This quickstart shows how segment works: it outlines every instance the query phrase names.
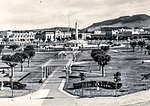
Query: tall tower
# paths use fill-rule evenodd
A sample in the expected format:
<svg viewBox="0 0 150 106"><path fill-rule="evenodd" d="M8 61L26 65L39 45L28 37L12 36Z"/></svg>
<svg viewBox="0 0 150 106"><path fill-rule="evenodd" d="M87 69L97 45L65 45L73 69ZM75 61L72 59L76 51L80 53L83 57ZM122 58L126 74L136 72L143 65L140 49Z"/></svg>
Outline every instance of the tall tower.
<svg viewBox="0 0 150 106"><path fill-rule="evenodd" d="M76 21L75 25L75 29L76 31L75 35L77 43L78 43L78 23Z"/></svg>

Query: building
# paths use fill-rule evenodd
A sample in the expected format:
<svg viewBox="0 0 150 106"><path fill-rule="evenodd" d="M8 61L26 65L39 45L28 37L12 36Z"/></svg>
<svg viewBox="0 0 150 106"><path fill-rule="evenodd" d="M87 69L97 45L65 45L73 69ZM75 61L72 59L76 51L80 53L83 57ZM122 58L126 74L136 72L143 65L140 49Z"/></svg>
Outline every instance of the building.
<svg viewBox="0 0 150 106"><path fill-rule="evenodd" d="M94 39L110 39L112 36L112 29L108 27L107 29L107 27L105 28L106 27L102 28L99 30L94 31L94 34L91 35L91 38Z"/></svg>
<svg viewBox="0 0 150 106"><path fill-rule="evenodd" d="M69 31L53 30L46 30L48 31L38 32L35 36L35 38L40 40L41 41L42 39L43 42L54 41L60 40L71 37L71 32Z"/></svg>
<svg viewBox="0 0 150 106"><path fill-rule="evenodd" d="M3 44L4 42L13 43L21 44L24 43L28 43L32 42L35 38L35 36L36 32L34 31L13 31L7 30L9 31L2 31L0 34L0 35L2 38Z"/></svg>
<svg viewBox="0 0 150 106"><path fill-rule="evenodd" d="M92 37L91 36L92 33L84 32L80 33L79 32L79 36L81 34L81 39L84 40L85 40Z"/></svg>
<svg viewBox="0 0 150 106"><path fill-rule="evenodd" d="M35 37L36 32L32 31L12 31L12 33L9 37L9 41L11 42L20 43L27 43L34 42L32 41L36 38Z"/></svg>
<svg viewBox="0 0 150 106"><path fill-rule="evenodd" d="M67 38L71 37L71 32L70 31L66 31L56 30L55 33L56 40L59 40L57 39L62 40L63 38Z"/></svg>
<svg viewBox="0 0 150 106"><path fill-rule="evenodd" d="M50 40L51 41L55 41L56 40L55 33L54 31L46 31L44 35L45 37L45 42L48 42Z"/></svg>

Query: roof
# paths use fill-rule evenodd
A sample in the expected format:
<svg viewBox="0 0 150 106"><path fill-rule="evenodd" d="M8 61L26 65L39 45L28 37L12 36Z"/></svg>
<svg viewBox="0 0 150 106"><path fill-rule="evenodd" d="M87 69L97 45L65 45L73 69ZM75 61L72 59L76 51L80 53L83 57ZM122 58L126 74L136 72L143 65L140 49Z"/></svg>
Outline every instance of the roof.
<svg viewBox="0 0 150 106"><path fill-rule="evenodd" d="M49 60L48 62L41 66L42 67L55 67L53 66L61 67L70 66L68 65L72 64L72 60L70 59L51 59L53 60Z"/></svg>

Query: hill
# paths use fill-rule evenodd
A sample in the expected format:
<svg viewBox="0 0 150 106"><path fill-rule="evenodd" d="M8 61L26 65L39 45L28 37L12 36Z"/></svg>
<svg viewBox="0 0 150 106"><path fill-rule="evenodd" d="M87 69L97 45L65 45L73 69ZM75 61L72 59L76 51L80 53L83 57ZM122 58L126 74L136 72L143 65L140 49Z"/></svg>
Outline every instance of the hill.
<svg viewBox="0 0 150 106"><path fill-rule="evenodd" d="M149 16L145 14L137 14L139 15L128 16L124 16L114 19L108 20L101 22L94 23L90 26L86 28L82 29L85 31L85 30L89 32L90 30L90 32L96 30L100 29L102 27L131 27L129 28L136 27L150 27L150 16Z"/></svg>

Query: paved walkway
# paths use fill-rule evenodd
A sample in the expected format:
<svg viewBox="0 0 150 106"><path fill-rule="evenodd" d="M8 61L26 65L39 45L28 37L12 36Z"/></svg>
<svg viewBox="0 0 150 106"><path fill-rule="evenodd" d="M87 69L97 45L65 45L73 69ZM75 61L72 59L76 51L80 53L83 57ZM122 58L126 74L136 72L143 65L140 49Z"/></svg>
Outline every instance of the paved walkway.
<svg viewBox="0 0 150 106"><path fill-rule="evenodd" d="M65 75L65 73L60 70L63 68L58 67L50 76L43 85L40 89L39 91L30 94L22 97L12 98L1 98L0 101L0 106L113 106L150 106L150 90L146 91L144 91L128 95L120 97L104 97L86 98L80 98L71 96L68 94L63 92L61 88L63 88L64 82L65 80L58 77ZM70 54L67 58L72 58Z"/></svg>
<svg viewBox="0 0 150 106"><path fill-rule="evenodd" d="M74 101L75 103L75 98L73 97L71 97L63 93L59 90L60 86L60 82L61 83L63 79L62 79L58 77L66 75L64 73L64 72L61 71L61 68L57 68L55 71L55 73L53 77L51 79L47 80L46 85L43 89L50 89L50 90L43 103L42 102L42 106L48 105L55 106L63 106L61 105L66 106L70 106L71 103L71 106L75 106L73 105L72 105Z"/></svg>

